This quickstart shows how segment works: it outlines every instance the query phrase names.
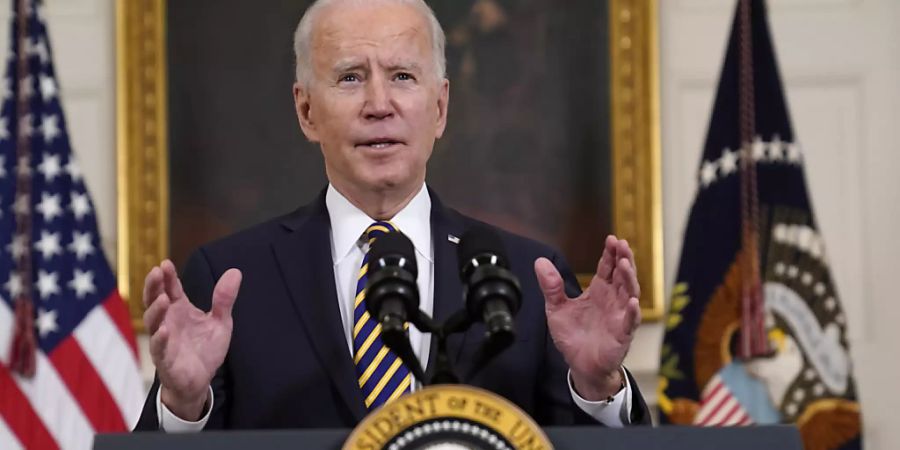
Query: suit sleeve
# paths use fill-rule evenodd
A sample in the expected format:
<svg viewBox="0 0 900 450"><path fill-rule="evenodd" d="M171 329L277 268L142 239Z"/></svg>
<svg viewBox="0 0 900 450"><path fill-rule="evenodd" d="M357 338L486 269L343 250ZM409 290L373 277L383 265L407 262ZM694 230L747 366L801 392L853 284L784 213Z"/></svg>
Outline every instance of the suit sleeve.
<svg viewBox="0 0 900 450"><path fill-rule="evenodd" d="M201 248L193 253L189 258L180 278L185 292L192 303L200 309L207 312L211 309L212 292L216 281L222 272L214 269L205 251ZM228 403L228 385L227 371L228 359L226 355L226 360L218 370L211 383L214 398L213 407L205 429L220 429L228 427L226 422ZM156 400L159 387L159 378L155 376L140 417L133 431L160 431L160 421L157 413Z"/></svg>
<svg viewBox="0 0 900 450"><path fill-rule="evenodd" d="M550 426L583 425L598 425L597 421L578 407L573 400L568 381L568 367L560 353L553 342L548 329L545 329L545 356L542 367L537 403L539 407L535 418L541 425ZM637 385L630 373L626 370L632 392L630 417L627 425L647 425L651 424L649 411ZM551 260L559 271L563 278L566 292L569 297L576 297L581 294L581 289L574 274L565 260L561 255L554 253Z"/></svg>

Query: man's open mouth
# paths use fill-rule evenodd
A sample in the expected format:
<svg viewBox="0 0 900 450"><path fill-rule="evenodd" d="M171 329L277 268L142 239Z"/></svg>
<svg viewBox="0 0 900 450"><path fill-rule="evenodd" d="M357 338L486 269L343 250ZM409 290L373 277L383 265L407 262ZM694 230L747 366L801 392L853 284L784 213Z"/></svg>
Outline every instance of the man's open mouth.
<svg viewBox="0 0 900 450"><path fill-rule="evenodd" d="M376 149L382 149L390 147L396 145L402 144L402 142L398 140L390 138L377 138L360 142L357 146L363 146L370 147Z"/></svg>

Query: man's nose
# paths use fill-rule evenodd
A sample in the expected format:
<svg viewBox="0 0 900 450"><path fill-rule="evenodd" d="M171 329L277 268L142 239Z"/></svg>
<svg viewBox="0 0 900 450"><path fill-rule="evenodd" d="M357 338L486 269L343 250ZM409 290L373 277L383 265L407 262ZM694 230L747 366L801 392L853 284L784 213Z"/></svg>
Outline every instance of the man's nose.
<svg viewBox="0 0 900 450"><path fill-rule="evenodd" d="M363 111L364 117L367 119L378 120L387 118L393 115L395 112L388 83L386 79L382 77L373 77L366 87L366 99Z"/></svg>

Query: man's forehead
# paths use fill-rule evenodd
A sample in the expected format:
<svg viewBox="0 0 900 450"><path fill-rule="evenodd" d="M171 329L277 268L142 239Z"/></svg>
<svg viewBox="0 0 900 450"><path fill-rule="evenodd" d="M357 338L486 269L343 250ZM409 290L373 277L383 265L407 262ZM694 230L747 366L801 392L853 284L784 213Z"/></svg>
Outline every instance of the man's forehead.
<svg viewBox="0 0 900 450"><path fill-rule="evenodd" d="M421 39L426 43L430 40L425 19L420 11L407 4L387 2L374 2L370 4L337 3L322 13L313 34L314 47L335 47L339 49L351 48L357 46L388 44L399 42L407 42Z"/></svg>
<svg viewBox="0 0 900 450"><path fill-rule="evenodd" d="M417 27L408 27L404 29L382 29L380 33L367 33L362 30L343 27L340 28L323 28L321 32L315 40L315 47L322 48L345 49L349 50L355 47L366 46L378 46L409 42L414 42L418 39L425 41L426 35Z"/></svg>

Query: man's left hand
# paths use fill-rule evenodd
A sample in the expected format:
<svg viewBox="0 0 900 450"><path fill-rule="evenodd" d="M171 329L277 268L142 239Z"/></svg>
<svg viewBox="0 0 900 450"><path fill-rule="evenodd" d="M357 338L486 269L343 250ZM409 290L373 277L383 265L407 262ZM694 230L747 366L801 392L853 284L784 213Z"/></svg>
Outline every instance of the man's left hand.
<svg viewBox="0 0 900 450"><path fill-rule="evenodd" d="M633 254L627 242L611 235L607 237L604 249L589 287L579 297L572 299L566 295L563 280L558 271L548 259L542 257L535 261L535 272L544 296L549 330L554 342L569 366L575 388L579 395L589 401L603 400L617 393L621 388L623 381L620 368L629 349L634 333L641 321L639 301L640 287L637 278Z"/></svg>

